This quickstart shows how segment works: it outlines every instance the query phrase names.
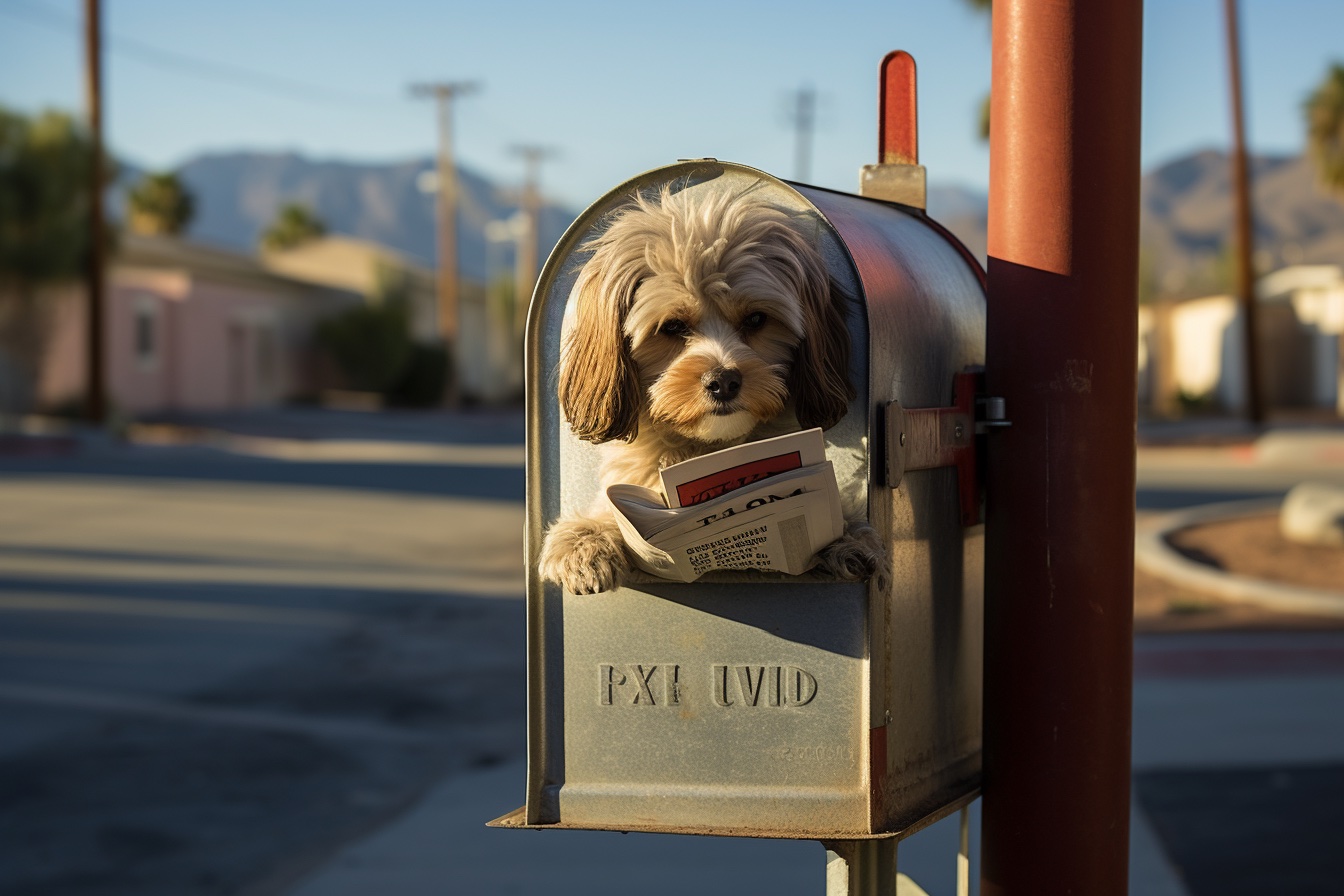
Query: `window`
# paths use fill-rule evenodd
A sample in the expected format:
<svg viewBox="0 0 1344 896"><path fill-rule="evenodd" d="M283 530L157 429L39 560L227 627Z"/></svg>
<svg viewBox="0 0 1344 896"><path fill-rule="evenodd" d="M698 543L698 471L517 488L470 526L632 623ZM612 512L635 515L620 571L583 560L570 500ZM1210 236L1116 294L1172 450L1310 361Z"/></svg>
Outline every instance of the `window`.
<svg viewBox="0 0 1344 896"><path fill-rule="evenodd" d="M160 336L159 331L159 304L156 298L151 296L137 296L134 307L133 332L133 349L137 364L143 370L154 370L158 365Z"/></svg>

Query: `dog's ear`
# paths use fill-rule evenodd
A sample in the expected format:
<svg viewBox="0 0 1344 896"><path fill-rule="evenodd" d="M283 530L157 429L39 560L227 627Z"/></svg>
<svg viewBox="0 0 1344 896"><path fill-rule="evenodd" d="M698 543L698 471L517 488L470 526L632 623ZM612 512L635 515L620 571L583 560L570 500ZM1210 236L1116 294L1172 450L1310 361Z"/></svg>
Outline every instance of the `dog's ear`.
<svg viewBox="0 0 1344 896"><path fill-rule="evenodd" d="M805 330L789 380L789 384L799 422L805 429L816 426L827 429L838 423L847 412L849 402L857 395L849 378L850 337L842 306L842 292L831 282L820 256L812 256L805 265L805 280L802 296Z"/></svg>
<svg viewBox="0 0 1344 896"><path fill-rule="evenodd" d="M635 366L623 331L624 323L638 279L618 272L606 271L600 251L584 265L574 290L575 317L563 340L558 387L560 406L575 435L582 440L598 443L614 440L633 440L638 431L640 390Z"/></svg>

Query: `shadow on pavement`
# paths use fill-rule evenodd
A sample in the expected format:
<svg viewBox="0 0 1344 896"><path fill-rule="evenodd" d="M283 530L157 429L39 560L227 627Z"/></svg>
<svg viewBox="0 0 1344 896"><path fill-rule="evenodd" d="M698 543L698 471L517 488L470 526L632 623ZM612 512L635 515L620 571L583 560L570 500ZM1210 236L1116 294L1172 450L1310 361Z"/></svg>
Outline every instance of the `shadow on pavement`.
<svg viewBox="0 0 1344 896"><path fill-rule="evenodd" d="M137 457L79 458L0 458L0 477L46 475L85 476L117 478L174 479L356 489L441 497L515 501L523 501L525 477L523 467L486 467L422 464L293 462L213 456L207 459L158 456Z"/></svg>
<svg viewBox="0 0 1344 896"><path fill-rule="evenodd" d="M1344 765L1299 765L1252 768L1154 771L1135 774L1135 791L1192 896L1258 896L1272 892L1298 896L1329 896L1339 893L1338 849L1340 833L1344 828Z"/></svg>

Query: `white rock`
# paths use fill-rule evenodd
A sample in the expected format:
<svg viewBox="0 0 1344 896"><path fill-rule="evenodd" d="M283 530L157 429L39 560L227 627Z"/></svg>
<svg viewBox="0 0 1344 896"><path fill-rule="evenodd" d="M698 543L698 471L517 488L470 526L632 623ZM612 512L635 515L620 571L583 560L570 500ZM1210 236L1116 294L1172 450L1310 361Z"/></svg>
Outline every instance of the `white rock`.
<svg viewBox="0 0 1344 896"><path fill-rule="evenodd" d="M1280 531L1285 538L1302 544L1333 546L1344 546L1344 486L1320 482L1304 482L1294 487L1284 499L1280 514Z"/></svg>

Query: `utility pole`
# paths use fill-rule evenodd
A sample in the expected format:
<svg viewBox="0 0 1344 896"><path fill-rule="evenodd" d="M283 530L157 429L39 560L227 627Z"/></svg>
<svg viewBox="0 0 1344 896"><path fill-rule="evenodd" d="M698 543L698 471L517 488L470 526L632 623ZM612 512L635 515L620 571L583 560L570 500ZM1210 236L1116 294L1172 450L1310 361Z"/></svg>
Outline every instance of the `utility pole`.
<svg viewBox="0 0 1344 896"><path fill-rule="evenodd" d="M440 334L448 354L450 367L446 404L457 405L460 363L458 356L459 322L459 286L457 258L456 216L458 203L456 168L453 152L452 105L455 98L474 92L479 86L473 82L441 82L411 85L412 96L432 98L436 101L439 135L437 158L437 198L436 209L438 240L438 312Z"/></svg>
<svg viewBox="0 0 1344 896"><path fill-rule="evenodd" d="M1128 890L1135 460L1134 454L1142 28L1142 0L995 1L994 6L988 250L986 392L1004 398L1014 425L995 435L986 470L984 709L981 893L985 896L1124 896Z"/></svg>
<svg viewBox="0 0 1344 896"><path fill-rule="evenodd" d="M89 242L86 273L88 310L86 336L87 346L86 397L87 403L86 413L90 423L100 427L106 420L103 343L105 294L105 260L103 186L105 181L102 112L101 17L100 0L85 0L85 82L91 157L89 161Z"/></svg>
<svg viewBox="0 0 1344 896"><path fill-rule="evenodd" d="M525 179L521 202L525 225L525 232L518 235L516 244L515 293L513 323L515 335L521 335L526 321L526 311L537 279L539 258L539 219L541 208L541 195L539 189L539 175L541 162L556 156L556 150L534 145L519 145L511 148L512 153L523 158L525 165Z"/></svg>
<svg viewBox="0 0 1344 896"><path fill-rule="evenodd" d="M790 122L795 129L795 180L805 183L810 180L812 138L815 124L816 96L815 90L809 86L804 86L794 93L792 107L789 113Z"/></svg>
<svg viewBox="0 0 1344 896"><path fill-rule="evenodd" d="M1245 140L1237 0L1223 0L1229 66L1230 90L1233 117L1232 178L1235 207L1235 250L1236 290L1243 321L1243 343L1245 364L1247 415L1252 425L1259 426L1265 421L1265 414L1258 335L1259 331L1253 267L1253 234L1248 162Z"/></svg>

